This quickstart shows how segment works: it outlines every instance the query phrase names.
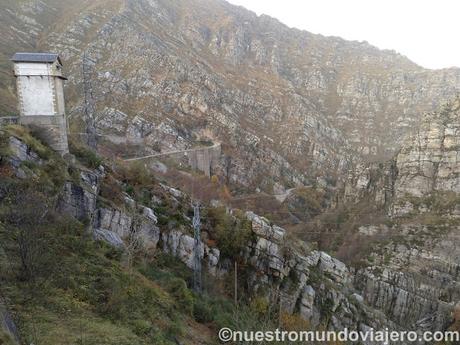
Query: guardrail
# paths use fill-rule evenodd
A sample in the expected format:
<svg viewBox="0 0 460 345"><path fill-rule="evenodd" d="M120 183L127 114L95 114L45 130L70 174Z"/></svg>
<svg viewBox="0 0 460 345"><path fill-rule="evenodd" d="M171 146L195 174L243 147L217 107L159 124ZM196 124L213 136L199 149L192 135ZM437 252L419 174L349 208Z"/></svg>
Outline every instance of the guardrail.
<svg viewBox="0 0 460 345"><path fill-rule="evenodd" d="M192 169L202 171L206 175L210 177L212 173L214 167L218 164L219 158L221 154L221 145L222 144L218 143L211 146L207 146L183 150L178 150L154 154L152 155L137 157L125 159L126 162L130 162L157 158L167 156L179 158L187 157L188 163Z"/></svg>
<svg viewBox="0 0 460 345"><path fill-rule="evenodd" d="M19 117L15 116L9 116L7 117L0 117L0 126L3 126L11 124L18 124L19 122Z"/></svg>

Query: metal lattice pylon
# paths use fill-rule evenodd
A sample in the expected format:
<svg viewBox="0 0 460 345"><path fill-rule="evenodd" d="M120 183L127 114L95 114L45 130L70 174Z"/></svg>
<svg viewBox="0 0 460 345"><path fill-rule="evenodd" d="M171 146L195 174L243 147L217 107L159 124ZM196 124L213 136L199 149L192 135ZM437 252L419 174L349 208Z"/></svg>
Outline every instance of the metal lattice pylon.
<svg viewBox="0 0 460 345"><path fill-rule="evenodd" d="M94 150L98 149L97 148L97 137L95 119L95 105L93 92L92 77L94 61L90 59L85 51L83 54L82 63L83 80L84 92L84 112L86 128L87 142L88 146Z"/></svg>
<svg viewBox="0 0 460 345"><path fill-rule="evenodd" d="M201 255L201 230L200 205L197 201L193 204L194 214L193 220L194 236L194 270L193 285L195 292L202 292L202 278Z"/></svg>

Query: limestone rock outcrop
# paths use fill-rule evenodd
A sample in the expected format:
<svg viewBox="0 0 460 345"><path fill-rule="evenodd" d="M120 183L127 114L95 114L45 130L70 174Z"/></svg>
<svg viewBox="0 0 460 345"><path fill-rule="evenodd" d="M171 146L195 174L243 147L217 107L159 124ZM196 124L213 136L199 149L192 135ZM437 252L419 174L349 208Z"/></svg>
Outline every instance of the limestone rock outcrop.
<svg viewBox="0 0 460 345"><path fill-rule="evenodd" d="M314 326L326 323L330 329L340 330L345 327L358 330L387 328L394 329L437 330L446 328L450 321L450 313L460 299L458 274L460 267L458 261L460 257L458 237L451 228L439 239L431 231L438 231L439 227L428 227L415 222L394 225L406 238L405 242L390 241L388 245L371 254L373 264L359 269L350 267L327 253L298 245L288 238L285 229L270 223L267 219L248 211L245 216L251 223L252 238L241 253L249 279L245 282L250 294L266 298L272 303L279 304L283 312L298 313ZM93 171L82 170L79 183L70 181L64 185L59 206L61 210L76 218L89 213L94 237L122 250L130 246L131 241L142 244L148 252L162 251L176 257L190 268L194 268L195 244L190 227L182 226L172 229L159 229L157 216L151 208L142 205L125 195L125 205L116 207L107 205L103 206L93 202L97 198L103 169L99 168ZM227 258L221 257L219 248L199 241L199 257L208 272L218 278L230 272L231 268ZM188 198L183 192L163 184L158 187L178 203L187 202ZM363 231L365 236L384 227ZM92 196L85 199L85 192ZM422 237L422 242L415 242Z"/></svg>
<svg viewBox="0 0 460 345"><path fill-rule="evenodd" d="M84 51L91 62L91 78L98 131L110 143L106 147L118 153L127 145L137 154L192 148L203 139L224 143L220 174L248 187L270 189L276 182L280 185L307 185L317 182L334 184L333 176L341 175L349 170L355 156L375 159L392 156L401 146L403 139L420 121L420 113L433 110L454 96L460 88L460 71L454 68L437 71L423 69L395 52L379 50L365 42L350 42L334 37L327 37L289 28L269 16L258 16L249 11L218 0L183 0L179 6L167 0L110 0L110 7L103 1L90 4L82 0L73 1L71 8L65 1L47 0L37 5L26 2L8 2L0 15L0 28L6 33L1 56L9 56L20 47L26 51L30 46L60 52L69 75L68 98L75 120L83 116L81 85L81 57ZM14 80L4 80L1 108L5 104L14 104L14 95L9 91Z"/></svg>
<svg viewBox="0 0 460 345"><path fill-rule="evenodd" d="M460 160L459 156L460 146L460 99L458 98L443 107L440 111L434 113L426 114L419 129L415 135L411 136L397 156L398 179L395 188L396 198L408 194L418 197L423 196L435 191L460 193Z"/></svg>
<svg viewBox="0 0 460 345"><path fill-rule="evenodd" d="M242 252L245 263L253 273L248 282L252 294L263 294L273 303L279 303L286 312L298 312L314 325L328 321L331 328L377 329L381 328L439 330L448 327L450 310L459 302L460 241L458 237L460 211L459 152L460 142L459 101L455 100L438 112L440 105L454 98L460 88L460 70L455 68L438 71L425 70L395 52L381 51L364 42L352 42L290 29L277 21L216 0L182 0L180 6L169 0L114 0L107 2L75 0L70 8L67 1L47 0L38 2L10 0L0 13L0 27L3 33L0 60L18 50L31 48L60 51L69 74L68 90L70 107L77 123L83 115L83 98L81 92L81 56L85 53L92 61L90 68L98 131L106 140L105 149L115 155L129 151L141 155L173 150L189 149L207 141L224 143L215 173L249 189L259 188L276 194L290 186L329 185L341 193L336 199L350 203L366 202L385 212L385 223L356 223L356 232L364 239L385 238L365 257L364 267L354 268L322 251L294 248L283 229L252 213L246 215L251 222L254 238ZM97 205L100 171L88 171L64 186L57 209L81 220L89 220L95 237L121 249L131 240L139 241L149 250L161 250L177 257L189 267L193 267L195 241L186 226L160 231L157 214L151 209L125 197L125 206ZM24 177L23 162L42 164L42 159L24 143L12 137L9 142L13 153L11 162L18 177ZM200 257L213 275L226 274L229 266L218 249L200 242ZM0 111L15 112L8 104L15 104L11 78L0 79ZM183 203L186 197L181 191L164 185L177 204ZM0 69L6 73L7 61L3 60Z"/></svg>
<svg viewBox="0 0 460 345"><path fill-rule="evenodd" d="M455 98L435 112L425 114L419 128L406 139L400 151L389 162L360 165L356 170L351 172L348 181L344 188L344 202L360 202L372 200L386 215L385 223L358 224L358 232L363 240L385 238L384 242L376 240L374 251L367 260L367 267L356 270L353 283L367 304L384 312L387 317L397 323L418 329L432 330L445 328L451 322L450 314L460 297L456 291L460 285L457 269L459 262L458 247L460 243L458 238L460 210L460 161L459 157L460 129L460 100Z"/></svg>

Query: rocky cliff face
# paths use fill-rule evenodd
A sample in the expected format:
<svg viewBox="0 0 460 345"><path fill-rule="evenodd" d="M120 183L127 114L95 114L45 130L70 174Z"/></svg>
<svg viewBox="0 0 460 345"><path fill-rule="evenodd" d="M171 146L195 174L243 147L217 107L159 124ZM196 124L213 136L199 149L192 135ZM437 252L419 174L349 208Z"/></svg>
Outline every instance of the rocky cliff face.
<svg viewBox="0 0 460 345"><path fill-rule="evenodd" d="M459 301L459 160L459 101L455 100L438 112L431 113L445 101L453 99L460 86L460 72L456 69L437 71L424 70L394 52L380 51L366 43L350 42L289 29L272 18L257 15L217 0L191 0L5 1L0 23L8 34L2 38L2 73L6 73L6 59L14 50L51 49L63 54L70 80L67 89L73 131L81 132L83 103L81 64L83 52L88 57L97 131L101 134L100 147L105 152L120 154L141 154L189 148L204 140L222 142L221 173L231 181L249 187L269 188L305 184L333 185L337 179L346 182L338 197L339 205L365 202L383 210L385 217L353 223L353 240L373 244L359 266L354 268L304 243L298 247L287 241L285 230L250 212L244 216L251 222L253 237L241 253L245 263L258 279L249 281L252 294L271 291L267 298L281 304L286 311L299 313L315 325L326 322L335 329L347 327L360 329L389 327L393 328L438 330L448 327L451 311ZM122 205L98 204L99 186L105 170L81 171L78 180L66 182L58 208L81 220L89 220L95 238L122 248L133 238L150 250L162 250L180 258L189 268L193 263L193 239L188 226L177 226L162 232L154 210L125 196ZM230 265L220 254L220 249L202 242L200 257L211 273L217 276L226 274ZM11 162L19 179L25 177L21 161L43 162L25 143L13 137L10 142L13 154ZM11 78L5 76L0 97L6 110L10 111L13 98ZM179 191L164 186L180 206L188 198Z"/></svg>
<svg viewBox="0 0 460 345"><path fill-rule="evenodd" d="M460 132L458 131L460 102L458 98L441 107L439 111L425 115L419 129L407 139L398 154L389 162L364 166L355 172L345 190L345 200L357 202L362 199L371 200L385 209L389 217L385 224L374 224L360 227L361 239L373 241L374 247L365 264L369 267L357 271L355 285L369 304L381 310L394 322L412 325L421 329L439 329L448 323L448 310L452 310L459 301L458 290L458 242L460 197L458 188L460 162L458 158Z"/></svg>
<svg viewBox="0 0 460 345"><path fill-rule="evenodd" d="M220 0L142 1L120 0L57 2L53 0L13 2L5 1L2 23L8 24L3 60L16 49L27 50L35 46L60 52L63 56L70 79L67 91L71 105L71 117L76 121L82 112L81 67L83 52L89 59L98 130L108 142L138 144L147 152L189 147L197 140L204 137L228 144L224 151L231 158L227 171L233 180L248 186L261 185L268 189L274 181L283 184L308 184L335 172L340 174L350 166L350 152L372 158L387 157L397 150L405 134L420 121L419 114L433 109L456 93L460 84L460 72L455 69L436 71L424 70L394 52L378 50L366 43L352 42L290 29L268 16L259 16ZM11 99L11 91L4 99Z"/></svg>
<svg viewBox="0 0 460 345"><path fill-rule="evenodd" d="M408 194L419 197L435 192L447 192L460 193L460 166L458 157L460 146L460 99L456 100L444 106L442 110L435 113L425 115L420 128L415 135L410 138L408 142L399 153L397 157L398 181L395 187L396 196L399 197Z"/></svg>
<svg viewBox="0 0 460 345"><path fill-rule="evenodd" d="M353 284L354 278L354 271L338 260L321 251L292 249L292 244L287 240L285 230L275 225L271 225L268 220L248 211L245 216L250 221L254 239L245 244L242 254L244 268L242 273L252 278L245 282L246 292L252 297L262 296L272 303L279 304L282 311L289 314L298 313L314 327L324 324L338 331L346 327L352 329L365 330L370 328L381 329L385 327L398 328L395 324L376 308L368 306ZM159 228L157 217L152 209L143 206L126 196L124 208L97 207L91 203L80 203L83 194L74 191L95 187L82 182L84 187L72 184L72 188L65 188L59 206L72 215L85 214L89 209L92 216L92 230L95 240L100 240L127 251L133 242L144 247L147 252L153 253L159 250L178 258L190 269L194 269L195 259L195 241L187 228L167 230ZM233 266L229 259L221 255L219 248L200 241L199 258L207 272L213 276L223 278L230 274ZM187 196L168 186L167 192L174 196L180 195L186 202ZM94 171L94 177L99 176L99 171ZM79 205L79 210L75 212L74 205ZM97 192L93 197L98 198ZM445 315L450 309L446 308Z"/></svg>
<svg viewBox="0 0 460 345"><path fill-rule="evenodd" d="M450 199L453 208L445 211L451 211L457 213L455 204L456 196L460 191L460 167L458 155L460 144L459 124L460 108L460 101L458 97L443 105L438 111L424 114L420 125L414 133L406 138L403 145L394 158L385 162L370 164L358 164L354 170L349 171L348 181L344 185L344 199L357 201L372 194L374 201L378 204L394 208L402 205L407 202L408 206L413 200L415 204L425 203L425 211L431 211L435 205L427 205L435 201L430 199L443 195L447 203ZM423 207L421 207L415 211L423 211ZM411 210L415 210L411 204Z"/></svg>
<svg viewBox="0 0 460 345"><path fill-rule="evenodd" d="M454 224L423 223L423 219L394 217L394 226L386 228L389 241L383 246L381 242L370 255L367 267L358 269L350 267L324 252L312 249L310 244L288 238L285 229L272 224L267 219L248 211L244 216L250 223L253 236L244 246L241 253L243 272L248 278L244 284L247 293L252 296L262 296L288 314L297 313L315 327L322 325L337 330L346 328L362 330L391 328L389 329L439 330L444 329L451 323L451 313L459 299L457 247ZM99 194L100 184L105 175L104 168L93 170L81 170L78 179L66 183L57 206L61 211L82 220L89 220L94 239L106 242L115 247L128 251L134 243L150 254L160 250L178 258L190 268L194 267L194 251L195 243L191 233L189 220L183 225L170 228L160 227L157 214L151 209L125 195L122 206L109 205ZM215 245L208 245L204 239L200 244L199 258L208 273L221 279L231 273L232 264ZM34 162L35 153L28 146L16 138L9 142L12 149L11 162ZM162 184L160 189L178 203L188 203L188 196L180 191ZM30 155L24 156L15 148L25 146ZM162 205L162 196L154 194L153 198L158 205ZM18 165L15 169L19 178L25 178Z"/></svg>

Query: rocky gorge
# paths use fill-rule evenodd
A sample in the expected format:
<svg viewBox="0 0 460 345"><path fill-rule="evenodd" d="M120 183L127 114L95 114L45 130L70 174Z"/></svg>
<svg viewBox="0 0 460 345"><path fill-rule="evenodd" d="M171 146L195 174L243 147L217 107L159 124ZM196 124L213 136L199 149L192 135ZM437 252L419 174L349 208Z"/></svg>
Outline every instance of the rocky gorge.
<svg viewBox="0 0 460 345"><path fill-rule="evenodd" d="M308 249L307 243L297 243L303 247L303 251L293 250L287 239L284 229L272 224L266 219L248 211L244 216L250 223L253 239L244 245L241 255L244 263L254 279L248 282L247 289L254 297L262 295L273 303L279 303L282 310L290 314L298 313L315 327L324 322L330 322L333 329L339 330L345 327L364 330L370 327L378 329L396 325L382 313L368 306L353 284L355 277L355 271L336 259L324 252ZM104 241L114 247L124 249L134 241L143 247L148 252L163 251L183 261L192 270L194 266L194 239L186 228L175 230L160 230L157 217L152 209L142 205L125 195L123 208L98 207L100 184L105 175L103 167L91 171L80 171L80 183L66 182L57 205L59 211L81 220L91 219L90 230L95 240ZM210 247L201 241L200 259L211 276L222 277L231 273L232 262L228 258L222 257L218 247ZM12 154L9 160L22 163L33 160L36 156L29 146L26 150L30 155L23 155L26 144L17 138L11 136L10 143ZM186 202L188 196L170 187L165 187L166 193L182 202ZM21 178L25 178L24 173L19 167L16 173Z"/></svg>
<svg viewBox="0 0 460 345"><path fill-rule="evenodd" d="M289 314L298 313L314 327L326 323L331 329L340 330L345 327L358 330L391 328L396 329L433 330L446 329L452 322L451 313L456 309L458 298L457 265L454 261L458 226L458 196L449 187L451 202L435 194L445 192L443 185L455 186L459 179L454 170L459 167L456 162L449 159L456 146L452 144L458 140L457 126L459 106L458 99L436 114L426 117L419 131L411 137L393 162L383 165L393 171L391 179L372 178L372 165L354 179L355 183L344 189L346 198L356 201L369 195L386 208L393 223L359 227L362 238L371 237L377 232L386 234L387 243L375 242L375 247L367 259L366 268L350 267L326 253L314 249L311 244L286 237L286 230L249 211L244 214L253 234L240 253L245 270L253 273L245 288L252 297L263 296ZM123 197L123 206L114 208L100 203L100 185L106 173L102 166L94 170L81 170L78 182L66 182L57 205L59 210L81 220L89 220L94 239L104 241L117 248L124 248L134 241L148 251L162 251L176 257L192 270L194 266L194 241L189 224L176 229L160 229L155 211L134 200L127 193ZM218 247L201 242L200 259L209 274L218 278L231 274L232 262L222 254ZM20 166L27 161L43 164L38 155L18 138L10 137L10 146L13 153L10 160L19 178L26 178ZM410 194L415 180L430 177L441 182L424 193ZM187 203L189 196L176 189L163 185L160 189L179 203ZM426 174L425 170L414 169L415 164L422 167L447 160L433 175ZM421 148L431 147L433 154L425 152L423 157L433 157L434 162L420 158ZM387 199L381 197L388 188ZM232 218L234 210L226 209ZM161 204L161 196L153 197ZM438 175L446 178L448 182L443 181ZM439 222L439 216L447 220ZM438 202L444 203L440 209Z"/></svg>
<svg viewBox="0 0 460 345"><path fill-rule="evenodd" d="M222 1L209 0L189 1L79 1L72 4L50 1L7 2L1 22L7 24L3 56L8 57L22 45L24 49L39 42L41 48L61 52L70 81L67 86L75 132L80 132L83 106L81 94L83 55L88 66L87 81L91 82L95 126L108 147L123 143L134 145L135 150L148 153L190 147L203 138L223 142L229 178L233 181L253 188L257 186L269 191L274 182L287 186L340 179L345 172L355 166L357 157L372 160L389 157L399 149L406 134L420 122L420 114L434 110L455 96L460 86L460 74L457 68L435 71L425 70L395 52L379 50L364 42L352 42L290 29L272 18L260 16ZM11 78L7 78L4 99L13 100ZM49 18L72 18L54 23L52 27ZM24 28L33 34L24 36ZM12 105L14 101L1 102Z"/></svg>
<svg viewBox="0 0 460 345"><path fill-rule="evenodd" d="M21 134L25 130L5 123L1 129L0 176L18 181L36 180L49 175L60 183L52 209L81 223L93 241L110 246L109 257L124 253L128 260L140 251L145 258L161 253L176 258L192 271L196 262L190 202L200 191L213 196L202 203L203 225L198 255L205 275L212 281L229 283L236 263L241 275L237 285L248 303L263 301L279 315L300 316L312 329L353 330L383 329L429 331L456 329L460 307L459 279L460 181L460 69L426 70L396 52L378 49L365 42L352 42L293 29L265 15L260 16L221 0L137 0L17 1L3 0L0 21L2 32L0 56L0 112L14 116L16 97L7 59L19 50L52 50L61 53L69 80L66 86L70 141L74 145L71 157L55 158L37 140ZM0 325L18 341L17 328L0 295ZM90 123L97 134L97 155L80 149ZM151 156L134 164L123 159ZM155 155L176 152L175 160ZM134 329L144 335L144 328L135 323ZM58 179L51 172L66 170ZM89 86L91 97L83 97ZM7 204L1 191L0 202Z"/></svg>

